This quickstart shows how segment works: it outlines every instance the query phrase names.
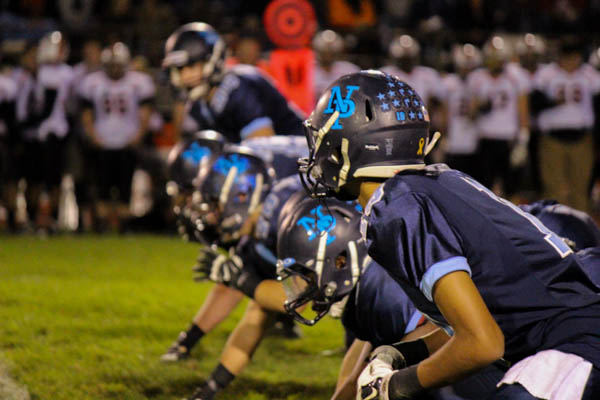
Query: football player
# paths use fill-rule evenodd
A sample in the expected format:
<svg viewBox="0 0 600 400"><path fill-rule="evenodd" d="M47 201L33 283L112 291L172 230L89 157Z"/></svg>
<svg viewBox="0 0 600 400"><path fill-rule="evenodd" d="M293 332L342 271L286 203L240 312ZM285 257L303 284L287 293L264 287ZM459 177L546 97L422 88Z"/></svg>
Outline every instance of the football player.
<svg viewBox="0 0 600 400"><path fill-rule="evenodd" d="M571 241L570 246L575 250L582 250L587 248L600 246L600 229L591 216L586 213L558 203L553 200L542 200L531 204L521 205L519 207L539 219L545 226L558 235Z"/></svg>
<svg viewBox="0 0 600 400"><path fill-rule="evenodd" d="M506 70L505 66L511 56L512 52L509 42L500 36L492 36L484 46L483 51L485 69L478 70L470 81L470 89L476 101L477 123L480 134L479 148L481 173L479 175L482 184L506 195L512 195L516 190L516 178L512 168L523 167L527 156L527 146L529 138L529 117L527 91L527 87L523 81Z"/></svg>
<svg viewBox="0 0 600 400"><path fill-rule="evenodd" d="M27 230L30 226L30 216L34 216L38 203L42 172L38 162L42 158L41 151L41 145L37 138L37 124L35 101L35 77L37 73L37 43L29 43L19 58L19 65L12 70L11 76L17 84L18 89L15 108L17 127L19 136L18 145L12 155L17 169L19 181L18 185L21 196L15 195L15 216L14 220L16 230L21 231ZM21 197L21 201L17 201L16 197Z"/></svg>
<svg viewBox="0 0 600 400"><path fill-rule="evenodd" d="M194 318L188 330L180 334L179 338L160 359L167 362L178 361L188 357L191 350L199 340L225 318L229 314L242 298L242 292L222 285L224 279L216 273L212 275L217 283ZM175 208L177 216L184 212L193 218L183 218L179 228L185 238L198 241L208 246L213 245L223 247L225 241L230 248L235 247L240 236L238 232L235 239L221 237L220 233L216 230L219 220L207 220L199 214L206 214L210 207L203 199L220 196L219 192L214 193L209 190L218 190L220 183L211 184L207 183L221 179L224 174L207 172L212 162L203 166L204 183L203 188L208 191L203 194L203 190L194 190L195 194L188 196L187 202L195 204L194 211ZM296 137L276 137L252 138L243 142L248 146L243 148L253 162L260 165L266 159L266 165L273 163L275 172L278 178L284 178L292 172L296 172L295 168L298 154L307 154L306 141ZM274 186L274 193L270 193L258 219L248 223L246 230L251 231L256 223L255 237L266 240L269 235L276 234L271 219L278 217L278 211L289 196L301 186L296 178L290 181L284 180ZM261 254L267 259L266 264L275 269L275 256L268 253L275 251L273 245L261 246L261 251L252 252L254 255ZM289 337L297 336L298 332L293 325L284 319L281 333ZM212 268L212 261L206 254L216 255L213 250L206 249L201 253L206 268ZM181 161L175 163L171 161L171 177L185 176L181 173L173 173L173 166L190 165ZM236 287L237 280L230 275L226 283L231 287ZM196 179L199 171L190 168L187 175ZM177 160L180 153L175 149L168 160ZM183 190L172 185L171 193L181 192ZM243 291L250 297L253 298L253 289ZM262 199L259 205L253 206L258 211L263 203ZM220 164L232 166L229 162L222 161ZM190 190L193 181L188 179ZM247 219L248 215L247 211L242 218ZM237 147L232 147L230 151L235 151ZM272 250L264 251L270 246ZM261 159L255 156L260 153ZM206 274L210 279L210 271ZM181 178L173 180L178 182ZM252 248L249 244L246 248Z"/></svg>
<svg viewBox="0 0 600 400"><path fill-rule="evenodd" d="M243 316L230 335L222 352L219 363L205 383L197 389L190 399L197 400L210 400L219 392L226 388L243 370L251 362L251 357L265 335L267 329L278 315L285 315L284 302L286 298L282 284L276 280L276 259L277 221L294 209L296 204L306 197L297 176L292 176L277 182L265 200L259 217L255 224L249 218L248 223L255 226L252 233L242 239L236 249L227 256L222 255L201 258L196 269L200 277L207 277L216 282L222 282L233 288L237 289L251 299Z"/></svg>
<svg viewBox="0 0 600 400"><path fill-rule="evenodd" d="M256 68L245 65L234 66L229 70L225 69L226 44L224 40L209 24L195 22L181 26L166 41L163 68L169 72L170 80L174 87L184 92L187 99L190 114L198 123L200 129L214 129L220 132L230 141L236 143L251 137L279 134L285 135L302 134L302 125L301 114L287 101L269 80Z"/></svg>
<svg viewBox="0 0 600 400"><path fill-rule="evenodd" d="M121 227L121 220L128 218L131 183L136 163L136 148L141 142L147 130L155 91L154 83L148 75L129 70L130 54L128 47L124 43L118 42L102 50L101 58L103 69L86 76L79 87L79 94L84 108L81 115L82 125L89 142L93 148L94 168L98 193L97 215L101 221L115 231Z"/></svg>
<svg viewBox="0 0 600 400"><path fill-rule="evenodd" d="M597 101L600 90L600 74L591 66L582 62L578 39L567 37L561 41L560 53L558 60L539 69L534 78L534 91L531 96L532 107L537 114L539 127L542 133L539 150L540 158L540 169L546 197L555 199L561 203L586 212L590 210L588 187L593 167L593 153L594 101Z"/></svg>
<svg viewBox="0 0 600 400"><path fill-rule="evenodd" d="M591 216L586 213L558 203L551 200L543 200L529 205L520 205L519 207L535 216L547 227L565 240L574 251L577 251L577 256L583 269L593 282L600 287L600 229Z"/></svg>
<svg viewBox="0 0 600 400"><path fill-rule="evenodd" d="M519 37L515 45L515 49L519 60L518 62L509 62L506 66L507 71L521 81L526 89L528 96L532 93L534 77L538 69L542 67L545 61L546 51L546 42L544 38L538 34L527 33ZM536 116L530 106L529 126L530 130L530 137L527 149L527 168L530 172L530 184L537 192L541 192L541 180L539 168L539 156L538 152L540 136L539 128Z"/></svg>
<svg viewBox="0 0 600 400"><path fill-rule="evenodd" d="M15 124L16 120L15 106L18 88L16 82L0 62L0 78L0 231L7 229L10 224L10 213L12 215L14 199L16 171L15 170L16 159L13 160L13 156L9 149L13 148L16 140Z"/></svg>
<svg viewBox="0 0 600 400"><path fill-rule="evenodd" d="M376 349L369 364L361 374L357 389L361 399L412 399L429 389L453 383L501 359L512 365L489 398L563 398L575 392L581 399L594 399L600 394L600 301L597 288L584 273L576 257L566 243L534 217L498 196L467 175L442 165L425 165L424 158L438 137L429 140L429 118L422 101L407 84L378 71L366 71L340 78L321 98L306 125L310 156L304 163L306 187L312 195L357 198L364 208L361 231L367 242L368 253L404 290L417 309L441 328L424 338L425 348L419 341ZM401 89L405 90L407 102L394 109L384 109L378 95L393 90L397 93ZM412 362L406 363L407 354L418 355ZM351 102L353 113L343 112Z"/></svg>
<svg viewBox="0 0 600 400"><path fill-rule="evenodd" d="M324 90L335 80L344 75L351 73L357 72L361 69L353 63L341 59L345 49L344 39L341 35L331 30L324 30L316 34L312 42L312 46L317 55L318 63L314 70L314 93L318 99Z"/></svg>
<svg viewBox="0 0 600 400"><path fill-rule="evenodd" d="M192 395L192 399L211 399L241 373L251 359L253 353L265 334L265 330L274 322L275 314L285 315L284 303L285 295L282 284L275 280L277 221L301 199L306 198L297 174L275 182L264 202L259 197L243 195L247 210L243 211L244 206L238 204L241 193L247 193L248 189L242 188L248 183L259 186L265 175L257 170L260 160L248 149L233 146L226 148L226 152L201 174L199 191L204 203L203 208L208 211L204 218L203 226L212 226L220 233L218 242L221 247L233 246L227 252L214 246L202 251L195 269L199 279L209 279L218 283L223 283L242 292L251 299L244 315L230 336L220 358L220 362L203 385ZM239 228L224 228L234 219L229 213L236 211L236 223ZM252 206L252 198L259 199L260 204ZM244 160L250 160L254 165L249 169ZM224 201L225 196L229 196L232 201ZM258 218L253 209L260 212Z"/></svg>
<svg viewBox="0 0 600 400"><path fill-rule="evenodd" d="M49 33L40 40L37 52L37 59L38 69L33 90L35 101L35 122L37 138L41 148L41 160L35 160L36 165L41 162L41 171L43 187L43 193L40 197L38 211L36 217L36 225L43 230L52 229L57 212L59 192L59 187L65 171L65 161L66 139L70 131L70 126L67 116L66 105L72 93L72 86L74 75L72 67L66 64L69 52L69 45L64 34L58 31Z"/></svg>
<svg viewBox="0 0 600 400"><path fill-rule="evenodd" d="M366 254L366 248L360 236L359 225L361 208L354 202L329 201L325 203L312 199L304 199L279 221L279 233L277 237L278 273L283 282L287 298L285 304L286 310L300 322L309 325L314 325L326 314L342 319L345 330L357 338L350 347L343 361L334 399L354 399L356 380L372 347L417 338L431 330L432 325L414 330L425 322L425 318L415 308L398 286L380 266L373 262ZM310 315L304 308L311 301Z"/></svg>
<svg viewBox="0 0 600 400"><path fill-rule="evenodd" d="M447 125L445 131L447 135L445 142L446 163L452 167L473 176L477 175L478 169L477 158L478 136L477 128L470 111L472 99L468 84L468 77L471 72L480 66L482 61L481 50L469 43L461 45L456 45L452 51L452 55L455 72L442 77L443 91L443 98L446 105L447 115Z"/></svg>
<svg viewBox="0 0 600 400"><path fill-rule="evenodd" d="M180 141L171 151L168 158L169 180L166 190L173 200L173 210L177 219L178 231L184 240L199 243L204 246L209 246L217 242L218 236L212 226L203 225L203 214L208 211L202 207L202 200L200 194L196 189L198 184L198 177L200 169L211 165L221 152L226 140L217 132L208 130L195 133L192 137ZM191 350L200 339L226 318L242 299L243 295L237 290L229 288L222 284L216 284L210 291L203 304L194 317L188 329L180 333L178 338L161 358L162 362L172 362L181 360L189 357Z"/></svg>

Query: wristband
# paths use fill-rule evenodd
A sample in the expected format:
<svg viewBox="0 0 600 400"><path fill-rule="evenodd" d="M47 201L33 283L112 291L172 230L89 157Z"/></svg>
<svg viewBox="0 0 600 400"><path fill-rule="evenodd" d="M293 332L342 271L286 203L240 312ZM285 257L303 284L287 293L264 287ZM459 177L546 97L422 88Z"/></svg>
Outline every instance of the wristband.
<svg viewBox="0 0 600 400"><path fill-rule="evenodd" d="M422 361L429 357L429 351L423 339L418 339L418 340L393 344L392 347L399 351L403 355L406 362L406 367L417 364Z"/></svg>
<svg viewBox="0 0 600 400"><path fill-rule="evenodd" d="M413 365L413 366L394 372L389 380L387 391L389 400L411 399L420 394L425 390L418 380L417 371L417 365Z"/></svg>

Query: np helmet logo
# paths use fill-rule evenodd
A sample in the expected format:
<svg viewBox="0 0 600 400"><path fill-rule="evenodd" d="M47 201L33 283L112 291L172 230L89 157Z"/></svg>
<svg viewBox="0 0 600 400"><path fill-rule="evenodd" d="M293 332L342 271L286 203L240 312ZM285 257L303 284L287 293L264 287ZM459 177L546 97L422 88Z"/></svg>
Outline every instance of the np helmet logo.
<svg viewBox="0 0 600 400"><path fill-rule="evenodd" d="M323 214L321 205L320 205L310 211L310 216L304 216L297 222L297 226L302 226L306 231L308 237L308 241L311 241L318 236L320 236L326 232L328 233L336 227L336 218L329 214ZM336 237L332 235L327 237L327 245L334 241Z"/></svg>
<svg viewBox="0 0 600 400"><path fill-rule="evenodd" d="M334 86L331 90L331 94L327 108L324 110L324 114L333 114L335 111L339 111L339 116L331 128L333 130L338 130L343 128L339 120L353 115L355 111L355 102L351 98L352 93L360 87L358 86L346 86L346 98L342 97L340 86Z"/></svg>

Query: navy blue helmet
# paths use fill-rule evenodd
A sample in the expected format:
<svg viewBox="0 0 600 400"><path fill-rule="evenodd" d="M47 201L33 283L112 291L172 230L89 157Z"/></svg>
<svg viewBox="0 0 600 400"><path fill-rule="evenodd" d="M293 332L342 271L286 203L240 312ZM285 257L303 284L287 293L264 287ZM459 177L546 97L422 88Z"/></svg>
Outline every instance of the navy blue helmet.
<svg viewBox="0 0 600 400"><path fill-rule="evenodd" d="M220 154L225 142L224 137L217 132L210 130L197 131L191 136L183 139L175 145L169 154L167 162L169 175L169 181L167 185L167 192L173 199L173 212L177 218L178 230L184 240L198 241L208 243L213 242L206 237L210 234L207 230L201 235L199 231L204 229L201 223L201 203L194 189L200 172L201 166L205 164L209 165Z"/></svg>
<svg viewBox="0 0 600 400"><path fill-rule="evenodd" d="M201 167L198 188L203 207L207 211L203 216L205 225L216 227L220 242L224 244L234 242L240 239L242 232L240 231L245 222L258 211L270 189L274 178L274 172L271 166L249 148L237 145L226 145L221 153L211 165L205 165Z"/></svg>
<svg viewBox="0 0 600 400"><path fill-rule="evenodd" d="M222 149L225 143L224 137L218 132L211 130L203 130L197 132L191 136L183 139L176 144L170 152L167 160L170 184L171 185L168 189L169 194L173 195L176 193L184 191L191 191L194 187L194 181L197 179L201 164L206 163L210 163L210 160L218 155Z"/></svg>
<svg viewBox="0 0 600 400"><path fill-rule="evenodd" d="M326 195L346 199L356 198L358 193L347 186L359 178L390 178L400 169L423 168L425 155L432 148L435 141L429 144L429 117L422 99L410 86L397 78L379 71L369 70L343 76L330 85L319 100L313 112L304 125L309 147L309 157L301 162L301 174L305 180L305 185L312 196Z"/></svg>
<svg viewBox="0 0 600 400"><path fill-rule="evenodd" d="M279 277L283 281L287 297L285 305L287 312L300 322L309 325L313 325L331 310L332 305L344 300L357 283L363 266L367 258L366 246L361 238L359 228L361 209L357 203L340 201L333 199L325 203L312 198L308 198L295 205L295 210L279 221L279 232L277 244L278 260L277 270ZM312 310L317 314L312 318L308 319L301 314L301 309L312 300Z"/></svg>
<svg viewBox="0 0 600 400"><path fill-rule="evenodd" d="M186 91L190 99L195 100L206 96L211 88L219 84L223 77L225 65L226 47L225 42L212 26L201 22L192 22L182 26L169 36L165 45L165 55L162 65L169 73L171 83L176 87ZM183 87L180 75L180 69L199 62L203 63L201 82L193 87Z"/></svg>

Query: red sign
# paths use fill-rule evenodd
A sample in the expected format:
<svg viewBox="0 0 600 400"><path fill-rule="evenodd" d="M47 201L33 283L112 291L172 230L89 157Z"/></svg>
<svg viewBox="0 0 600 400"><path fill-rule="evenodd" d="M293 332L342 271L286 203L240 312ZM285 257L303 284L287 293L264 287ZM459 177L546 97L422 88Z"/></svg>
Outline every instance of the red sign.
<svg viewBox="0 0 600 400"><path fill-rule="evenodd" d="M267 7L263 16L263 20L266 32L270 40L278 47L289 49L294 49L308 46L317 28L317 19L312 5L306 0L273 0Z"/></svg>
<svg viewBox="0 0 600 400"><path fill-rule="evenodd" d="M270 63L270 71L273 78L277 81L278 87L286 97L292 101L308 115L312 110L314 106L313 79L314 55L313 51L308 48L292 50L276 49L271 52Z"/></svg>

